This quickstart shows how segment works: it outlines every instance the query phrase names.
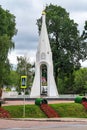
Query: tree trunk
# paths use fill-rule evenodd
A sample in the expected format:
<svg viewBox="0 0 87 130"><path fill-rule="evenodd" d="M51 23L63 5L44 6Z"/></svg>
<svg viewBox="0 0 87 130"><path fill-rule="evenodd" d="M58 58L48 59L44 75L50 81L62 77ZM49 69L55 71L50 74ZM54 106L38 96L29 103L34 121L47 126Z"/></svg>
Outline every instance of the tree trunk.
<svg viewBox="0 0 87 130"><path fill-rule="evenodd" d="M0 100L2 96L2 88L0 88Z"/></svg>

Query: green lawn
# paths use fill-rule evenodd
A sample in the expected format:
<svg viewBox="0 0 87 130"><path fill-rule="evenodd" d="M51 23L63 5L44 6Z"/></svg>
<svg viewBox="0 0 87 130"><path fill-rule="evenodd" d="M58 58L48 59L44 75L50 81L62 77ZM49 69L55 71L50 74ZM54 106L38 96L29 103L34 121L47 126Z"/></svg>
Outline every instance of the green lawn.
<svg viewBox="0 0 87 130"><path fill-rule="evenodd" d="M87 111L83 106L82 104L76 103L62 103L58 104L51 104L50 106L54 108L58 113L60 116L61 117L69 117L82 118L87 118Z"/></svg>
<svg viewBox="0 0 87 130"><path fill-rule="evenodd" d="M40 110L39 106L35 105L25 105L25 117L28 118L46 118L46 115ZM3 108L6 110L8 110L12 118L23 118L23 114L24 106L22 105L18 106L4 106Z"/></svg>
<svg viewBox="0 0 87 130"><path fill-rule="evenodd" d="M83 118L87 118L87 109L86 111L82 104L76 103L61 103L59 104L48 104L55 109L58 113L60 116L61 117L68 117ZM26 105L25 108L26 113L25 116L27 118L46 118L46 115L40 110L39 106L35 105ZM21 106L4 106L3 108L9 111L11 115L12 118L22 118L23 116L23 105L19 105Z"/></svg>

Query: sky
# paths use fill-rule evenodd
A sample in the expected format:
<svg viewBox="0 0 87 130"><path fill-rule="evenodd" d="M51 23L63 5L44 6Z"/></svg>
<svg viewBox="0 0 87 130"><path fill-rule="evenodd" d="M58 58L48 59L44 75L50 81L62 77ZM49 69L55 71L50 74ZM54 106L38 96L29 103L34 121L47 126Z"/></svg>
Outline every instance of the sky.
<svg viewBox="0 0 87 130"><path fill-rule="evenodd" d="M14 15L16 18L16 27L18 31L16 36L13 37L13 41L15 42L15 49L10 52L8 56L11 64L17 64L17 56L25 56L29 57L30 62L34 62L36 58L36 52L38 44L39 35L38 34L38 28L36 24L36 20L41 17L41 15L42 11L45 6L51 4L49 3L60 6L66 9L66 10L69 14L71 20L72 18L76 24L77 22L78 26L78 31L79 29L81 34L84 27L85 20L87 20L87 0L0 0L0 4L2 7L2 8L6 10L6 9L10 11L10 13L14 14ZM83 62L81 62L82 67L87 67L87 61Z"/></svg>

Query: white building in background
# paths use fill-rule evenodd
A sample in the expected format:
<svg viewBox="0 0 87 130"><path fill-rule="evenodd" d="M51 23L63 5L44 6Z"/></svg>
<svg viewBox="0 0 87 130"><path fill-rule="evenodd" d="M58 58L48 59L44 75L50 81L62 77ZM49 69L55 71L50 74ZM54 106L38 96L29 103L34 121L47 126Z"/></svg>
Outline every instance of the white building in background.
<svg viewBox="0 0 87 130"><path fill-rule="evenodd" d="M46 22L45 20L46 14L45 12L42 12L42 25L40 34L39 43L37 50L36 57L35 72L35 76L32 88L31 87L31 92L30 97L40 97L42 96L49 97L53 98L51 97L57 97L59 96L58 93L56 85L54 78L53 71L53 65L52 54L50 45L47 31Z"/></svg>

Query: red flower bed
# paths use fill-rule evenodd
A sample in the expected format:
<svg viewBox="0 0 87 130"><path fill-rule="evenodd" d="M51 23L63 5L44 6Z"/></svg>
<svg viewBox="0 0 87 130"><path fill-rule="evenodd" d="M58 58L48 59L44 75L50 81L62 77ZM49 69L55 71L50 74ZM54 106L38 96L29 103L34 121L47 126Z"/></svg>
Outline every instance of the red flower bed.
<svg viewBox="0 0 87 130"><path fill-rule="evenodd" d="M5 110L1 107L0 108L0 118L10 118L10 116L9 112Z"/></svg>
<svg viewBox="0 0 87 130"><path fill-rule="evenodd" d="M82 103L85 108L87 109L87 101L83 101Z"/></svg>
<svg viewBox="0 0 87 130"><path fill-rule="evenodd" d="M40 107L43 112L50 118L57 117L59 117L58 113L52 108L48 105L46 104L42 104Z"/></svg>

